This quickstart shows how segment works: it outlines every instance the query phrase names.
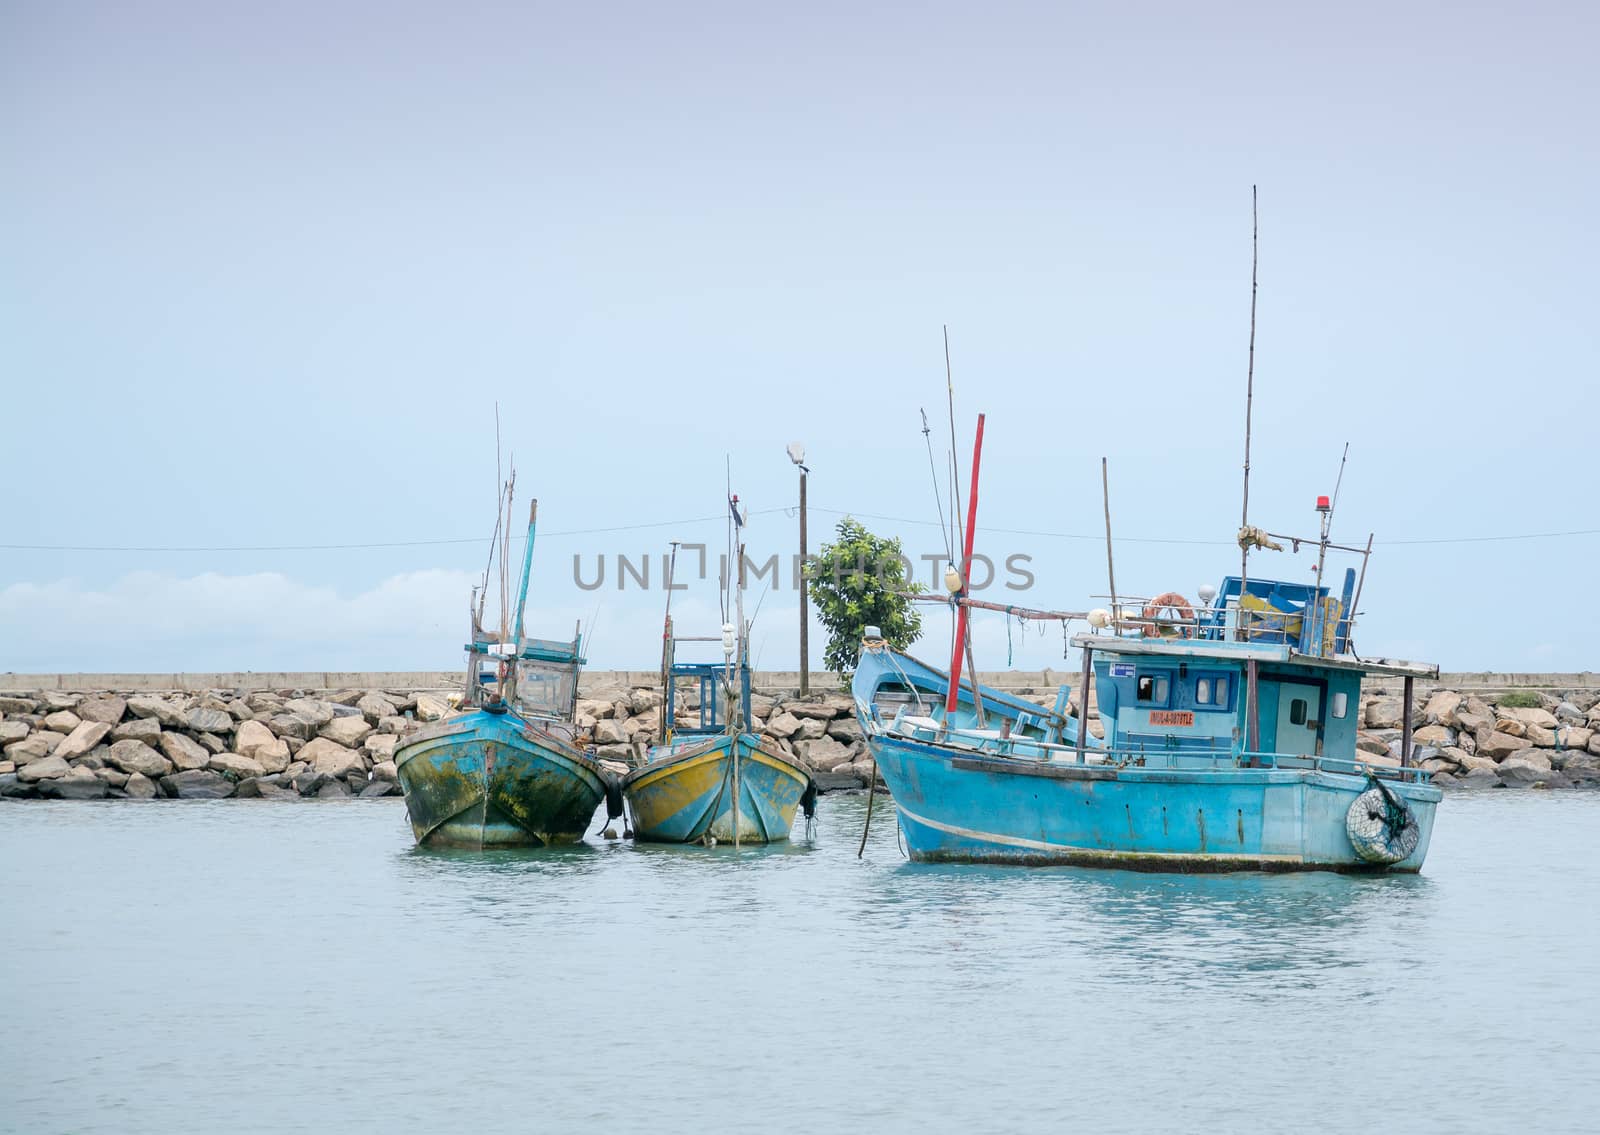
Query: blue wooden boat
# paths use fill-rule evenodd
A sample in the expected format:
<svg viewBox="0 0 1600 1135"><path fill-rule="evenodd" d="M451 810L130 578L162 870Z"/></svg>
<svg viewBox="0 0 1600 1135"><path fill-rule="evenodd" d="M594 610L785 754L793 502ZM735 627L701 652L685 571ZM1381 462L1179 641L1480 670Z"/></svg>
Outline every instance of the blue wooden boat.
<svg viewBox="0 0 1600 1135"><path fill-rule="evenodd" d="M737 624L725 624L721 638L725 659L722 663L676 661L678 643L717 641L711 638L679 638L674 634L670 606L672 586L670 566L662 659L663 703L659 743L650 748L644 763L626 775L620 784L636 841L682 843L765 843L788 840L797 810L813 815L818 788L806 767L748 728L752 718L747 626L744 621L742 571L734 586ZM698 684L699 723L677 728L678 687L686 679ZM737 498L730 497L730 511L735 532L743 528ZM742 542L736 542L738 564L744 562Z"/></svg>
<svg viewBox="0 0 1600 1135"><path fill-rule="evenodd" d="M477 848L537 846L574 842L582 837L602 800L608 802L612 816L620 815L621 801L615 783L594 758L575 746L573 723L579 674L583 663L581 633L568 642L524 638L523 621L536 524L534 501L511 633L491 636L482 626L482 607L475 592L471 606L471 641L467 644L468 668L463 712L426 726L397 745L395 759L416 841L427 846Z"/></svg>
<svg viewBox="0 0 1600 1135"><path fill-rule="evenodd" d="M427 726L397 748L396 763L417 843L430 846L476 848L536 846L575 842L583 835L608 791L608 777L594 761L548 725L497 702Z"/></svg>
<svg viewBox="0 0 1600 1135"><path fill-rule="evenodd" d="M1413 679L1438 677L1437 666L1357 657L1350 644L1359 586L1352 568L1337 599L1322 584L1333 507L1323 496L1315 584L1244 578L1250 548L1282 550L1281 539L1244 523L1239 533L1242 575L1202 591L1200 611L1171 591L1135 607L1079 613L1032 610L974 600L965 578L973 553L984 417L978 419L961 566L946 575L958 619L948 675L893 651L870 627L852 683L856 714L892 798L911 859L1033 864L1063 863L1164 870L1305 869L1419 871L1426 856L1440 792L1410 761ZM1096 631L1071 638L1083 657L1075 729L1062 719L1071 691L1063 686L1050 715L960 680L969 614L977 608L1028 618L1088 621ZM1360 680L1367 674L1403 678L1403 730L1398 768L1356 751ZM1090 678L1095 682L1104 740L1094 744L1088 718Z"/></svg>
<svg viewBox="0 0 1600 1135"><path fill-rule="evenodd" d="M1050 713L980 687L975 699L968 684L950 710L948 676L868 638L852 683L857 715L895 804L907 851L913 860L1086 865L1181 871L1318 869L1416 872L1425 860L1440 792L1410 760L1409 726L1402 741L1402 767L1391 767L1355 749L1360 682L1365 674L1404 679L1404 719L1409 722L1413 679L1438 677L1437 667L1344 654L1350 625L1347 581L1344 604L1316 585L1230 577L1198 613L1138 616L1105 633L1078 634L1070 641L1084 653L1083 691L1093 673L1104 740L1089 737L1086 698L1078 698L1076 722L1060 720L1071 691L1063 686Z"/></svg>

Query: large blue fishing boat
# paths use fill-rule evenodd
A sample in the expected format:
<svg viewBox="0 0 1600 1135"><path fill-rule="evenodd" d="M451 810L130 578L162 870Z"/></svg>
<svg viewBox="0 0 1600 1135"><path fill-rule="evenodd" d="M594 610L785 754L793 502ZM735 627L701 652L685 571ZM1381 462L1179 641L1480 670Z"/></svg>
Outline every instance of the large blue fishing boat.
<svg viewBox="0 0 1600 1135"><path fill-rule="evenodd" d="M569 843L582 837L603 799L617 816L621 806L615 783L594 758L576 746L573 722L579 673L583 664L581 633L568 642L524 638L523 621L536 526L537 501L531 509L520 584L516 594L514 621L503 617L499 636L484 630L480 594L473 595L466 685L460 713L423 727L397 747L395 761L417 844L480 849Z"/></svg>
<svg viewBox="0 0 1600 1135"><path fill-rule="evenodd" d="M663 703L658 744L651 747L643 764L626 775L620 783L635 840L713 845L787 841L798 809L813 816L818 788L806 767L752 730L748 627L744 620L742 569L730 582L736 621L722 627L723 662L679 662L675 656L679 642L715 642L712 638L677 638L671 617L672 570L669 566L662 660ZM698 722L692 725L676 725L679 685L687 679L698 686ZM735 563L744 563L743 544L736 538L744 523L736 496L729 499Z"/></svg>
<svg viewBox="0 0 1600 1135"><path fill-rule="evenodd" d="M1103 742L1089 736L1086 698L1078 698L1076 720L966 685L953 712L947 709L948 676L869 639L852 684L859 719L895 804L908 853L913 860L1063 863L1169 870L1308 869L1419 871L1425 858L1440 792L1405 755L1395 768L1355 749L1360 680L1366 674L1403 678L1406 721L1410 721L1412 679L1437 677L1437 667L1319 652L1306 639L1318 620L1304 612L1328 594L1308 585L1228 578L1214 601L1184 624L1170 622L1073 637L1095 682ZM1260 618L1240 620L1240 594L1271 604Z"/></svg>
<svg viewBox="0 0 1600 1135"><path fill-rule="evenodd" d="M1425 861L1440 791L1412 761L1411 728L1414 680L1438 678L1437 666L1356 656L1350 641L1359 587L1352 568L1337 598L1321 582L1332 509L1324 496L1316 582L1305 584L1236 576L1202 590L1199 610L1175 593L1088 612L1040 611L973 600L960 571L951 571L951 596L959 616L950 672L941 672L894 651L870 628L852 684L857 716L894 804L911 859L1036 864L1061 863L1179 871L1315 869L1416 872ZM1074 722L1065 720L1072 691L1063 686L1051 711L960 681L969 611L988 608L1019 617L1087 621L1094 630L1069 639L1083 654ZM1403 725L1397 761L1356 749L1361 678L1367 674L1403 680ZM982 424L980 419L963 563L971 564ZM1273 535L1245 524L1239 535L1241 548L1282 548ZM1089 715L1092 679L1103 738L1093 738Z"/></svg>

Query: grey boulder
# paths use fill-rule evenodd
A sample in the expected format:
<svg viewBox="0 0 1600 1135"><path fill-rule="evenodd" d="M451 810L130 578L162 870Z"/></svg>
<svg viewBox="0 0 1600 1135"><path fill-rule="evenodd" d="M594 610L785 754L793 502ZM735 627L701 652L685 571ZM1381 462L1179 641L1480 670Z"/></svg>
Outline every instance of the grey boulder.
<svg viewBox="0 0 1600 1135"><path fill-rule="evenodd" d="M162 778L161 784L168 795L183 799L219 799L231 796L234 791L234 783L220 773L207 769L189 769Z"/></svg>

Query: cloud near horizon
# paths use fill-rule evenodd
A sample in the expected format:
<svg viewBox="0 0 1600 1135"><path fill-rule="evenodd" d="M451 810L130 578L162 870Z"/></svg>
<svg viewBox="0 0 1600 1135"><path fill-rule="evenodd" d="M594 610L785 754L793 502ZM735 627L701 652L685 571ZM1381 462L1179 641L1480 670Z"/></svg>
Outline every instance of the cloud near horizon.
<svg viewBox="0 0 1600 1135"><path fill-rule="evenodd" d="M74 578L9 584L0 590L0 671L19 673L103 673L364 670L452 670L462 664L469 595L481 576L457 569L427 569L392 575L365 589L351 592L275 572L175 574L140 570L97 588ZM528 634L564 639L580 621L591 664L601 668L654 666L659 659L660 614L652 595L648 610L632 604L586 608L547 604L530 607ZM674 615L687 634L714 633L722 618L713 603L688 595L675 604Z"/></svg>
<svg viewBox="0 0 1600 1135"><path fill-rule="evenodd" d="M46 583L18 582L0 589L0 622L7 630L0 648L0 667L13 672L244 670L376 668L440 669L455 664L466 623L465 603L474 579L465 571L436 569L397 574L364 591L342 595L334 587L301 581L273 572L227 575L211 572L184 577L149 571L133 572L100 589L69 578Z"/></svg>

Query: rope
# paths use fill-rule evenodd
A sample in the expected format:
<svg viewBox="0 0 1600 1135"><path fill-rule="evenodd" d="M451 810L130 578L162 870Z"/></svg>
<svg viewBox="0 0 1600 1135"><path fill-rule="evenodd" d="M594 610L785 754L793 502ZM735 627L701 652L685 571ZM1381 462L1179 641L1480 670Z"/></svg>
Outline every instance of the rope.
<svg viewBox="0 0 1600 1135"><path fill-rule="evenodd" d="M1368 772L1368 779L1371 785L1377 789L1385 802L1384 817L1385 828L1391 838L1396 837L1405 827L1410 813L1404 803L1400 801L1374 773Z"/></svg>
<svg viewBox="0 0 1600 1135"><path fill-rule="evenodd" d="M868 785L869 798L866 817L857 855L858 859L862 858L866 844L870 827L876 795L875 787L877 778L875 754L873 756ZM871 750L869 744L869 755Z"/></svg>

